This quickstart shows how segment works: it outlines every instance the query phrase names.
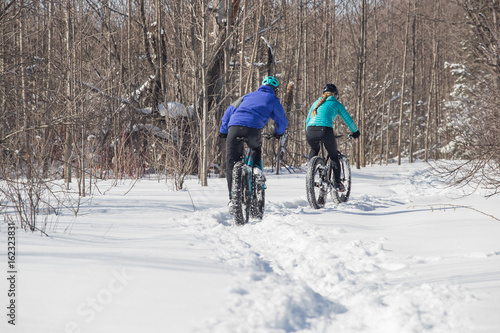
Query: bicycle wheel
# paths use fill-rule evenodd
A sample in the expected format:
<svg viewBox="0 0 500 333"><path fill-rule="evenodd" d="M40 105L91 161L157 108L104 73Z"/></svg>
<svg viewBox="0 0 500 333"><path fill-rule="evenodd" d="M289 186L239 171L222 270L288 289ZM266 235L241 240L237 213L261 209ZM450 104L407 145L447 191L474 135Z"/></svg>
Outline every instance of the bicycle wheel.
<svg viewBox="0 0 500 333"><path fill-rule="evenodd" d="M252 183L253 192L254 194L252 198L252 203L250 213L250 217L259 219L263 218L265 202L265 182L262 177L257 176L252 178L255 180Z"/></svg>
<svg viewBox="0 0 500 333"><path fill-rule="evenodd" d="M318 156L314 156L309 162L308 169L306 175L306 192L308 201L311 207L315 209L323 208L325 204L328 190L328 183L325 178L325 163L324 159Z"/></svg>
<svg viewBox="0 0 500 333"><path fill-rule="evenodd" d="M240 161L235 164L233 171L232 196L234 217L236 225L243 225L247 223L249 219L249 215L251 202L250 194L249 173L247 167L244 163Z"/></svg>
<svg viewBox="0 0 500 333"><path fill-rule="evenodd" d="M331 195L333 202L337 204L346 202L350 196L351 188L351 170L349 160L345 155L339 153L340 171L340 179L345 188L345 192L337 192L334 188Z"/></svg>

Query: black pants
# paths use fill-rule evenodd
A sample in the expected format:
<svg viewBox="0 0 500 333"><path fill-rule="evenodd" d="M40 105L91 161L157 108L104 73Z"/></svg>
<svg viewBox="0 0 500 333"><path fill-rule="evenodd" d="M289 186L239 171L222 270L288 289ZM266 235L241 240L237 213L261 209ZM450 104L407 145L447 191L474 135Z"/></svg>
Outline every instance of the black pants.
<svg viewBox="0 0 500 333"><path fill-rule="evenodd" d="M338 154L337 148L336 139L334 135L333 128L329 127L317 126L308 126L306 132L306 138L308 143L311 148L309 155L309 160L313 157L318 155L320 150L320 143L322 142L330 157L333 162L333 169L335 180L337 183L340 179L340 174Z"/></svg>
<svg viewBox="0 0 500 333"><path fill-rule="evenodd" d="M247 146L254 150L254 165L260 165L261 163L262 130L243 126L229 126L226 142L226 176L230 199L231 198L232 176L233 169L236 162L240 161L245 153L244 149L245 147L244 142L236 140L237 137L244 137L248 139Z"/></svg>

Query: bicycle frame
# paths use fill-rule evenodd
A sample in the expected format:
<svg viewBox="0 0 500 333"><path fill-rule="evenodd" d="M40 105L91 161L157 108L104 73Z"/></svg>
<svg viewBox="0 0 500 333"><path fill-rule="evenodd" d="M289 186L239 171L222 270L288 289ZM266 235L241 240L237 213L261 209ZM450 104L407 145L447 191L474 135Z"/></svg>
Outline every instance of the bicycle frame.
<svg viewBox="0 0 500 333"><path fill-rule="evenodd" d="M253 168L257 165L254 165L254 157L255 151L252 149L248 147L246 155L243 155L243 156L242 160L245 165L247 165L247 171L249 174L249 183L250 195L252 195L254 190L252 186L254 174L253 176ZM262 136L263 138L270 139L274 136L273 135L269 133L263 133ZM243 138L239 138L239 141L242 141L245 146L247 141L247 139ZM261 168L263 168L262 164L262 160L261 158L260 165L261 166L256 166ZM244 151L244 146L243 149Z"/></svg>
<svg viewBox="0 0 500 333"><path fill-rule="evenodd" d="M248 147L246 156L243 156L243 161L246 166L247 164L247 171L249 174L249 178L248 176L250 195L254 194L253 193L253 189L252 185L253 181L252 182L253 177L254 157L254 152L250 147L249 149Z"/></svg>
<svg viewBox="0 0 500 333"><path fill-rule="evenodd" d="M333 166L332 161L330 157L330 154L327 154L326 159L324 156L324 144L322 141L320 144L322 158L324 158L325 160L325 164L327 167L328 171L327 175L327 179L331 184L331 177L333 169ZM344 134L340 135L333 135L336 139L344 137L348 138L349 140L352 138L351 134ZM337 154L338 152L339 157L343 155L341 151L337 149Z"/></svg>

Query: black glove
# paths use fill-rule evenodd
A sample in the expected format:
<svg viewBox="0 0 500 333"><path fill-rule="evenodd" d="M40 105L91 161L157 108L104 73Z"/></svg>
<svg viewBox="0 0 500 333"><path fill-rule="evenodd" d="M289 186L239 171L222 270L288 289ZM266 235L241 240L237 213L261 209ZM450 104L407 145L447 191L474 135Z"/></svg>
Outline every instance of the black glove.
<svg viewBox="0 0 500 333"><path fill-rule="evenodd" d="M227 133L220 133L219 131L219 137L222 138L227 138Z"/></svg>
<svg viewBox="0 0 500 333"><path fill-rule="evenodd" d="M282 134L278 134L275 132L274 131L273 136L274 138L279 139L281 138Z"/></svg>
<svg viewBox="0 0 500 333"><path fill-rule="evenodd" d="M359 130L357 131L352 133L351 136L356 139L357 138L361 135L360 134Z"/></svg>

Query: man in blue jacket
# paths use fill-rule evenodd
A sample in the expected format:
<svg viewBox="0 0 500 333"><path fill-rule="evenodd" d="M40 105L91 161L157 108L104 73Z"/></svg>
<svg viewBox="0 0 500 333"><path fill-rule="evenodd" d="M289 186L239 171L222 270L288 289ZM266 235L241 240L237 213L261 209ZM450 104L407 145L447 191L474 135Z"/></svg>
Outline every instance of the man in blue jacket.
<svg viewBox="0 0 500 333"><path fill-rule="evenodd" d="M226 111L222 119L219 134L220 138L226 138L226 175L230 200L231 198L232 174L235 163L241 159L244 152L244 143L235 139L238 137L244 137L248 139L247 145L255 152L253 164L262 168L261 158L262 130L269 120L273 119L275 123L274 137L278 138L284 134L288 125L288 120L279 99L276 95L279 84L278 80L272 76L268 76L262 81L262 85L255 91L248 94L239 99L236 103L229 106Z"/></svg>

